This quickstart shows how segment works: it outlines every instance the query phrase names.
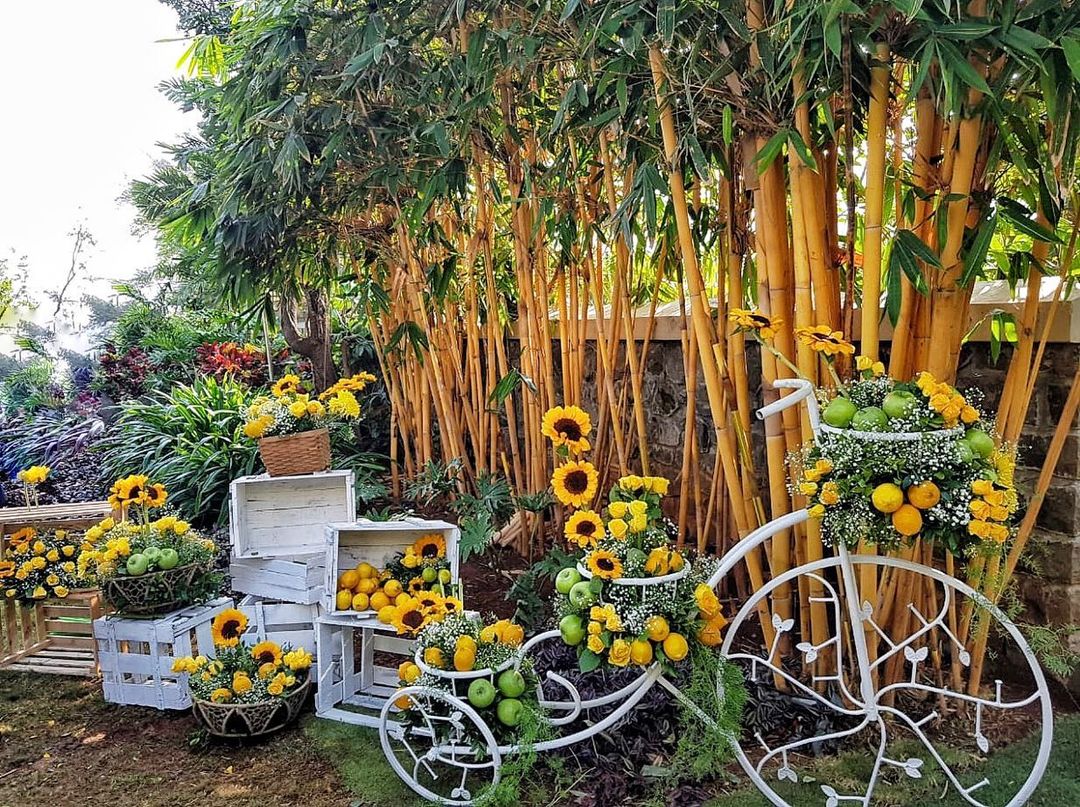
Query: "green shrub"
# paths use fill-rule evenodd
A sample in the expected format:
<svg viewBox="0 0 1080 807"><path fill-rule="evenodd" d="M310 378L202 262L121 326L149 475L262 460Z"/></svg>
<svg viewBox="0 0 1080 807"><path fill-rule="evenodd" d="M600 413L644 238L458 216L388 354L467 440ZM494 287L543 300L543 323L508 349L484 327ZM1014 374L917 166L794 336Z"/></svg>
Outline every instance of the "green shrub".
<svg viewBox="0 0 1080 807"><path fill-rule="evenodd" d="M18 414L27 415L42 409L58 409L70 402L70 379L58 380L55 376L55 365L50 360L43 358L36 358L5 376L0 384L0 410L5 415L10 417Z"/></svg>
<svg viewBox="0 0 1080 807"><path fill-rule="evenodd" d="M51 465L73 459L105 435L106 425L99 416L51 410L43 410L27 418L14 418L0 425L0 474L11 478L18 470L34 465Z"/></svg>
<svg viewBox="0 0 1080 807"><path fill-rule="evenodd" d="M261 472L255 444L243 436L244 417L242 411L250 402L251 394L243 387L231 381L219 381L211 377L200 377L189 385L178 385L168 392L156 392L146 400L125 402L115 427L101 446L102 463L107 478L114 479L133 473L143 473L166 486L170 494L170 502L186 520L202 525L226 521L225 505L230 482L236 477Z"/></svg>

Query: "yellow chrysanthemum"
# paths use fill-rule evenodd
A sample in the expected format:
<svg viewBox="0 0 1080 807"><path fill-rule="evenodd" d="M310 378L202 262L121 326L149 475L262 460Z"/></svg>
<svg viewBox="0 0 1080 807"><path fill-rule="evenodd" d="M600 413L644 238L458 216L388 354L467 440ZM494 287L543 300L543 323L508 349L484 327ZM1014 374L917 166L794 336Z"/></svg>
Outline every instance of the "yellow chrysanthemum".
<svg viewBox="0 0 1080 807"><path fill-rule="evenodd" d="M580 507L586 507L592 502L596 495L599 481L598 473L592 463L587 461L570 461L556 468L552 480L553 487L556 498L565 506Z"/></svg>
<svg viewBox="0 0 1080 807"><path fill-rule="evenodd" d="M579 407L575 406L557 406L550 409L544 416L542 424L542 433L551 440L555 446L564 446L573 453L578 454L588 450L590 446L588 439L592 426L589 414Z"/></svg>
<svg viewBox="0 0 1080 807"><path fill-rule="evenodd" d="M27 485L34 486L42 484L48 478L50 471L49 466L33 466L18 472L17 479Z"/></svg>
<svg viewBox="0 0 1080 807"><path fill-rule="evenodd" d="M763 339L773 339L784 321L778 318L774 319L766 315L757 309L750 310L735 308L729 311L728 318L736 326L737 330L747 332L755 332Z"/></svg>
<svg viewBox="0 0 1080 807"><path fill-rule="evenodd" d="M227 647L235 647L239 642L248 625L248 617L241 611L234 608L224 610L214 618L211 628L212 637L215 645Z"/></svg>
<svg viewBox="0 0 1080 807"><path fill-rule="evenodd" d="M827 324L809 327L797 328L795 334L799 341L816 352L824 354L826 358L831 359L839 354L853 355L855 349L853 344L845 340L842 331L833 331Z"/></svg>
<svg viewBox="0 0 1080 807"><path fill-rule="evenodd" d="M595 550L589 554L587 561L588 567L594 576L606 580L613 580L622 577L623 573L622 563L617 556L605 550Z"/></svg>
<svg viewBox="0 0 1080 807"><path fill-rule="evenodd" d="M572 542L583 548L590 548L595 547L598 541L604 538L605 532L603 521L597 513L591 510L578 510L569 517L564 528L564 533L567 540Z"/></svg>
<svg viewBox="0 0 1080 807"><path fill-rule="evenodd" d="M227 688L218 688L213 691L210 696L210 700L215 703L226 703L232 701L233 694L231 690Z"/></svg>
<svg viewBox="0 0 1080 807"><path fill-rule="evenodd" d="M297 671L307 670L311 667L313 659L311 654L302 648L297 648L284 655L284 663L290 670Z"/></svg>
<svg viewBox="0 0 1080 807"><path fill-rule="evenodd" d="M329 402L329 410L331 414L350 419L354 419L360 417L360 406L354 394L346 390L340 390Z"/></svg>

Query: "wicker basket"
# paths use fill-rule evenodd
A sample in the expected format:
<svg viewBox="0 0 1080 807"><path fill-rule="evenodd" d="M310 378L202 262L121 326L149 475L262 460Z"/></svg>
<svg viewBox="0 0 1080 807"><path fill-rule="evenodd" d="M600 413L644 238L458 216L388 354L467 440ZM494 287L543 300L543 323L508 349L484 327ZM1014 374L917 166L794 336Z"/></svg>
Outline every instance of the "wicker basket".
<svg viewBox="0 0 1080 807"><path fill-rule="evenodd" d="M261 457L268 473L271 477L311 474L330 469L331 459L329 433L327 429L318 429L285 436L267 437L259 439L259 449Z"/></svg>
<svg viewBox="0 0 1080 807"><path fill-rule="evenodd" d="M309 678L305 683L281 697L255 703L218 703L193 698L193 714L212 736L234 739L254 738L275 732L289 725L298 717L311 689L311 681Z"/></svg>
<svg viewBox="0 0 1080 807"><path fill-rule="evenodd" d="M189 564L174 569L158 571L136 576L124 575L105 580L102 586L102 593L111 606L122 616L157 616L193 604L190 593L192 589L202 576L213 573L211 569L202 564Z"/></svg>

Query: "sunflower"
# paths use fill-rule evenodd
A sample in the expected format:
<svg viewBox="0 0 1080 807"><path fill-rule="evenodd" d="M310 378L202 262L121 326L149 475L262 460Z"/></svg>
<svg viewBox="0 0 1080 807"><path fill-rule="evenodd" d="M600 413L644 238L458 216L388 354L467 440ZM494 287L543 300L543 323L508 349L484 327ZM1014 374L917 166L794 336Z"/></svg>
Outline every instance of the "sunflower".
<svg viewBox="0 0 1080 807"><path fill-rule="evenodd" d="M735 325L738 332L756 332L760 339L773 339L783 321L779 318L775 319L771 318L757 309L749 310L736 308L729 311L729 320Z"/></svg>
<svg viewBox="0 0 1080 807"><path fill-rule="evenodd" d="M587 561L588 567L595 576L605 580L613 580L622 577L623 571L622 563L617 556L607 550L594 550L589 556Z"/></svg>
<svg viewBox="0 0 1080 807"><path fill-rule="evenodd" d="M587 461L570 461L556 468L552 480L555 495L563 505L577 507L584 507L589 505L596 495L598 487L598 474L592 463Z"/></svg>
<svg viewBox="0 0 1080 807"><path fill-rule="evenodd" d="M564 533L568 541L572 541L582 548L594 548L598 541L604 538L605 534L603 522L599 515L591 510L579 510L570 516L565 526Z"/></svg>
<svg viewBox="0 0 1080 807"><path fill-rule="evenodd" d="M150 479L144 475L131 475L125 478L117 480L113 485L110 491L109 503L123 510L133 503L144 503L148 500L147 487Z"/></svg>
<svg viewBox="0 0 1080 807"><path fill-rule="evenodd" d="M282 658L282 648L275 642L266 640L255 645L251 650L251 654L254 660L261 666L267 664L280 665Z"/></svg>
<svg viewBox="0 0 1080 807"><path fill-rule="evenodd" d="M413 553L420 558L429 559L433 559L445 557L446 553L446 541L444 535L437 533L432 533L423 536L415 541L412 547Z"/></svg>
<svg viewBox="0 0 1080 807"><path fill-rule="evenodd" d="M27 544L38 535L36 531L33 527L26 527L17 531L8 538L10 545L14 548Z"/></svg>
<svg viewBox="0 0 1080 807"><path fill-rule="evenodd" d="M431 591L422 591L417 594L415 598L417 603L422 610L427 613L441 609L442 604L442 597Z"/></svg>
<svg viewBox="0 0 1080 807"><path fill-rule="evenodd" d="M550 409L544 416L542 424L542 433L551 440L555 446L566 446L571 452L578 454L589 449L590 445L587 438L591 431L591 420L589 415L578 406L557 406Z"/></svg>
<svg viewBox="0 0 1080 807"><path fill-rule="evenodd" d="M234 608L230 608L223 611L214 618L211 630L213 641L216 646L235 647L238 643L248 624L248 617L241 611Z"/></svg>
<svg viewBox="0 0 1080 807"><path fill-rule="evenodd" d="M413 634L420 630L427 622L428 618L424 613L418 600L412 598L410 601L395 609L392 623L397 630L398 634Z"/></svg>
<svg viewBox="0 0 1080 807"><path fill-rule="evenodd" d="M0 561L0 579L2 579L14 576L15 570L15 563L12 561Z"/></svg>
<svg viewBox="0 0 1080 807"><path fill-rule="evenodd" d="M832 331L828 325L817 325L819 326L796 328L795 334L799 341L816 352L823 353L829 360L839 354L853 355L855 350L853 344L845 340L841 331Z"/></svg>
<svg viewBox="0 0 1080 807"><path fill-rule="evenodd" d="M153 508L160 508L164 505L168 495L165 486L159 483L150 486L146 492L146 503Z"/></svg>
<svg viewBox="0 0 1080 807"><path fill-rule="evenodd" d="M304 388L300 378L294 374L286 374L278 381L273 386L271 391L274 396L279 398L289 394L295 394L303 392Z"/></svg>

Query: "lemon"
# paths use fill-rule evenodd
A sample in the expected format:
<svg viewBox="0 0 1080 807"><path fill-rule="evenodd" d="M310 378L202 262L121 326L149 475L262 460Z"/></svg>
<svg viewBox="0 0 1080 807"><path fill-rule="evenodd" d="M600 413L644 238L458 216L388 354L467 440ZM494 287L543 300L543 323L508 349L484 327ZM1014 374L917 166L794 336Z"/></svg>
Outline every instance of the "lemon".
<svg viewBox="0 0 1080 807"><path fill-rule="evenodd" d="M904 503L904 494L902 489L897 485L893 483L881 483L873 490L871 498L873 506L879 511L883 513L895 513Z"/></svg>
<svg viewBox="0 0 1080 807"><path fill-rule="evenodd" d="M363 562L356 567L356 571L360 579L367 579L377 577L377 571L370 563Z"/></svg>
<svg viewBox="0 0 1080 807"><path fill-rule="evenodd" d="M345 571L339 578L338 585L339 590L352 590L356 588L360 578L358 573L354 570Z"/></svg>
<svg viewBox="0 0 1080 807"><path fill-rule="evenodd" d="M336 606L337 610L351 610L353 596L351 590L341 590L337 592L336 599Z"/></svg>
<svg viewBox="0 0 1080 807"><path fill-rule="evenodd" d="M358 583L357 588L357 592L369 595L374 594L378 588L378 582L372 578L361 578Z"/></svg>
<svg viewBox="0 0 1080 807"><path fill-rule="evenodd" d="M941 493L939 488L933 481L924 481L910 486L907 491L907 497L910 503L921 510L925 510L933 507L941 500Z"/></svg>
<svg viewBox="0 0 1080 807"><path fill-rule="evenodd" d="M352 609L358 611L364 611L369 609L369 598L367 594L360 593L353 596L352 601Z"/></svg>
<svg viewBox="0 0 1080 807"><path fill-rule="evenodd" d="M635 664L642 666L648 665L653 660L653 649L650 641L638 639L631 642L631 661Z"/></svg>
<svg viewBox="0 0 1080 807"><path fill-rule="evenodd" d="M391 605L391 600L383 591L378 591L370 596L370 606L373 610L380 611L385 607Z"/></svg>
<svg viewBox="0 0 1080 807"><path fill-rule="evenodd" d="M440 648L436 647L429 647L425 649L423 656L424 662L431 667L441 668L445 668L445 660Z"/></svg>
<svg viewBox="0 0 1080 807"><path fill-rule="evenodd" d="M380 623L385 624L391 624L394 619L396 609L393 605L387 604L377 610L377 618Z"/></svg>
<svg viewBox="0 0 1080 807"><path fill-rule="evenodd" d="M689 649L688 643L684 636L678 633L670 633L663 643L664 652L668 659L674 662L678 662L682 660L687 656Z"/></svg>
<svg viewBox="0 0 1080 807"><path fill-rule="evenodd" d="M388 597L395 600L402 592L403 588L401 583L395 579L391 579L386 582L383 588Z"/></svg>
<svg viewBox="0 0 1080 807"><path fill-rule="evenodd" d="M398 607L401 607L405 605L410 602L411 598L409 594L405 593L399 593L394 599L393 604Z"/></svg>
<svg viewBox="0 0 1080 807"><path fill-rule="evenodd" d="M646 623L646 629L650 640L657 642L662 642L670 635L670 629L667 620L663 617L658 615L650 618Z"/></svg>
<svg viewBox="0 0 1080 807"><path fill-rule="evenodd" d="M922 527L922 517L920 511L914 506L910 504L904 504L892 514L892 524L895 530L908 538L919 533Z"/></svg>
<svg viewBox="0 0 1080 807"><path fill-rule="evenodd" d="M458 646L453 657L454 665L454 669L459 672L467 672L473 670L475 663L475 649Z"/></svg>

